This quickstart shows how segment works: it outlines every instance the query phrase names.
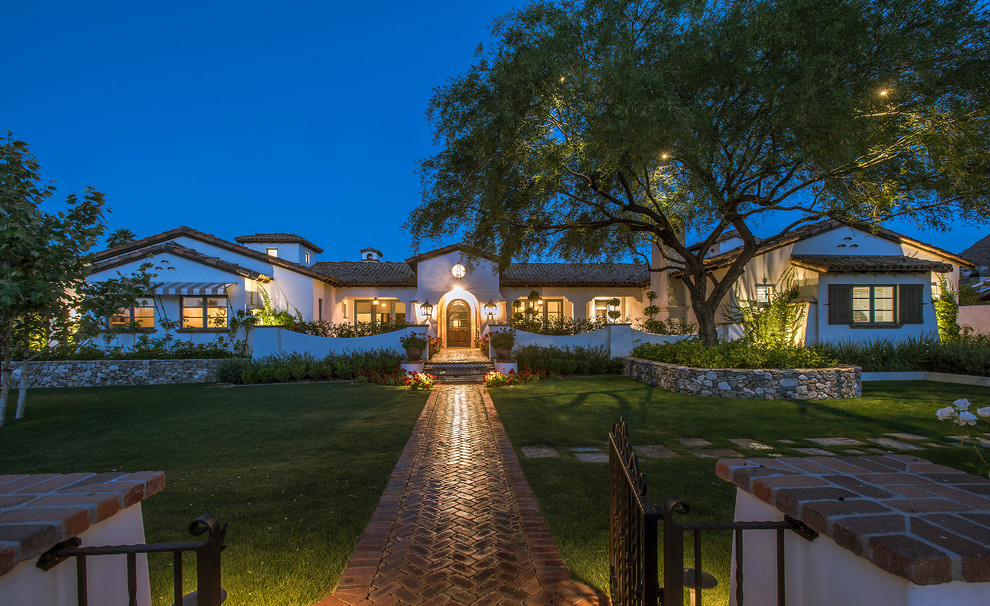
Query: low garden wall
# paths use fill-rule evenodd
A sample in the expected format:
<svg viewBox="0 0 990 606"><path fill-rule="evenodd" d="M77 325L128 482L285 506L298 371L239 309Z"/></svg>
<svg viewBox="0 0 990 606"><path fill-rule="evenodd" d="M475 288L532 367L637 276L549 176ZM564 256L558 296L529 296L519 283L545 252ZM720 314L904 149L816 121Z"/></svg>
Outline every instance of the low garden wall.
<svg viewBox="0 0 990 606"><path fill-rule="evenodd" d="M157 385L179 383L193 383L216 382L216 373L222 359L177 359L173 360L84 360L29 362L28 388ZM12 388L17 389L20 384L21 365L15 364Z"/></svg>
<svg viewBox="0 0 990 606"><path fill-rule="evenodd" d="M703 369L627 357L623 361L624 374L636 380L682 394L738 398L767 399L836 399L859 397L862 391L861 369L857 366L847 366L817 369L770 369L760 370L738 369Z"/></svg>

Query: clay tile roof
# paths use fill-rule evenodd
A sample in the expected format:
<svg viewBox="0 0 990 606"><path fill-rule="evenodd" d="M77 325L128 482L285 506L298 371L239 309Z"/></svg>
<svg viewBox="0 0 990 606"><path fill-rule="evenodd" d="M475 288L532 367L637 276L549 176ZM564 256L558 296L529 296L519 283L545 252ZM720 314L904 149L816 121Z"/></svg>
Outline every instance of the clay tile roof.
<svg viewBox="0 0 990 606"><path fill-rule="evenodd" d="M417 286L417 280L412 268L408 264L401 262L370 262L348 261L327 261L314 263L313 270L333 278L343 286Z"/></svg>
<svg viewBox="0 0 990 606"><path fill-rule="evenodd" d="M926 260L900 255L823 255L797 254L791 256L791 263L796 266L822 273L867 272L930 272L947 273L952 271L952 264Z"/></svg>
<svg viewBox="0 0 990 606"><path fill-rule="evenodd" d="M167 241L148 247L131 251L118 256L95 262L91 265L92 271L101 271L115 267L134 261L144 259L160 253L167 253L247 278L264 282L268 282L272 279L265 274L215 257L211 257L194 250L171 241Z"/></svg>
<svg viewBox="0 0 990 606"><path fill-rule="evenodd" d="M423 261L457 251L463 252L464 256L481 258L499 262L499 258L494 254L463 244L458 243L416 255L405 260L410 265L415 265Z"/></svg>
<svg viewBox="0 0 990 606"><path fill-rule="evenodd" d="M370 252L374 252L378 254L379 256L383 256L383 254L380 250L373 248L365 248L360 250L361 253Z"/></svg>
<svg viewBox="0 0 990 606"><path fill-rule="evenodd" d="M650 279L650 272L648 266L630 263L517 263L509 266L502 272L500 282L501 286L610 286L639 287L648 286Z"/></svg>
<svg viewBox="0 0 990 606"><path fill-rule="evenodd" d="M312 250L318 254L324 253L323 249L317 246L308 240L295 234L280 232L263 234L259 233L235 237L234 240L240 244L253 243L269 244L270 243L291 243L300 244Z"/></svg>
<svg viewBox="0 0 990 606"><path fill-rule="evenodd" d="M187 226L177 228L127 243L95 253L94 258L94 264L135 251L146 248L181 237L186 237L212 245L267 264L282 267L332 284L336 283L331 276L319 273L304 265L278 257L274 257L241 245L195 229Z"/></svg>

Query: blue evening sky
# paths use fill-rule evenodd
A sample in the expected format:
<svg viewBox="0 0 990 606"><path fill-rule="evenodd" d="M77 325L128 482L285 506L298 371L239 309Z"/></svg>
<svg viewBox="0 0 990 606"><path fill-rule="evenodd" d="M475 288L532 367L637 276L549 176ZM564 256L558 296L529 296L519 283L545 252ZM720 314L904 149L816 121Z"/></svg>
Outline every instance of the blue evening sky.
<svg viewBox="0 0 990 606"><path fill-rule="evenodd" d="M6 51L0 98L0 128L29 143L41 163L43 176L59 186L57 209L67 193L92 185L105 193L112 212L107 218L108 232L125 226L142 238L183 224L229 239L242 234L277 231L298 233L326 249L320 260L357 260L359 248L376 247L392 262L410 256L411 239L401 226L421 198L415 161L432 153L432 134L424 113L433 88L470 67L477 44L488 41L492 19L522 4L523 0L400 2L134 2L33 0L0 4ZM988 232L960 224L947 233L924 231L899 223L892 228L957 253Z"/></svg>

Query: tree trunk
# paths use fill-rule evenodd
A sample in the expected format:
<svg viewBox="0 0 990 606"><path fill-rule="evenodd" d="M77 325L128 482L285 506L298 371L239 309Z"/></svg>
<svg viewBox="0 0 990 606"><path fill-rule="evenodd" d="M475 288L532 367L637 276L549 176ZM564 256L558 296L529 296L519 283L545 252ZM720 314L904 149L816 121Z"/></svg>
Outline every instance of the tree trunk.
<svg viewBox="0 0 990 606"><path fill-rule="evenodd" d="M692 298L692 309L694 310L698 324L699 333L699 337L704 345L717 345L719 341L715 319L716 309L716 305L709 305L707 301L697 301Z"/></svg>
<svg viewBox="0 0 990 606"><path fill-rule="evenodd" d="M19 383L18 397L15 415L15 419L22 419L25 414L27 392L28 376L28 362L25 360L21 365L21 373Z"/></svg>
<svg viewBox="0 0 990 606"><path fill-rule="evenodd" d="M12 380L12 356L9 351L5 351L2 360L0 360L0 427L3 427L5 418L6 408L10 387Z"/></svg>

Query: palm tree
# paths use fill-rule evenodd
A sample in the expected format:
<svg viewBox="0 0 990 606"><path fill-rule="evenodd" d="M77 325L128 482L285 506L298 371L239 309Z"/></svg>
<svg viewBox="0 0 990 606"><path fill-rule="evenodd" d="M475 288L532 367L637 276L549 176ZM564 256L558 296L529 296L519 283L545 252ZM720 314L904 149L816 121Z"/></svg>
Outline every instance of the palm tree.
<svg viewBox="0 0 990 606"><path fill-rule="evenodd" d="M114 231L107 239L106 244L108 248L112 248L134 241L136 238L136 234L127 228L121 228Z"/></svg>

